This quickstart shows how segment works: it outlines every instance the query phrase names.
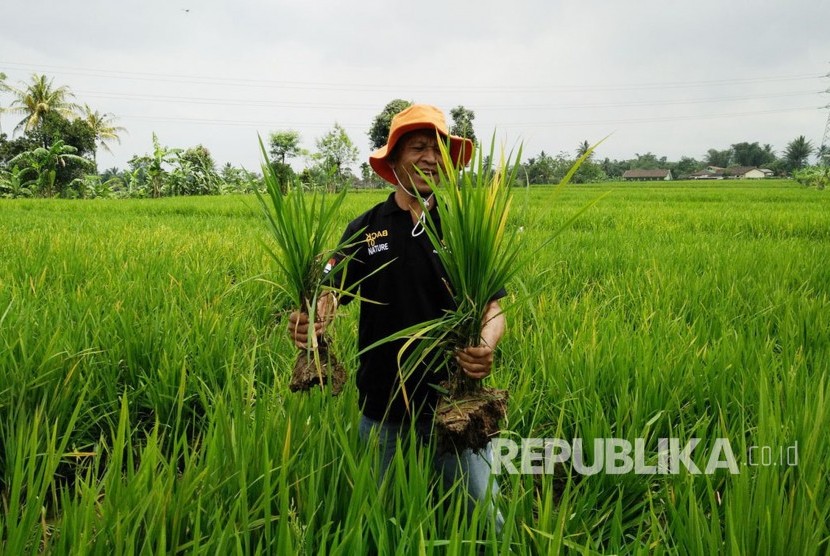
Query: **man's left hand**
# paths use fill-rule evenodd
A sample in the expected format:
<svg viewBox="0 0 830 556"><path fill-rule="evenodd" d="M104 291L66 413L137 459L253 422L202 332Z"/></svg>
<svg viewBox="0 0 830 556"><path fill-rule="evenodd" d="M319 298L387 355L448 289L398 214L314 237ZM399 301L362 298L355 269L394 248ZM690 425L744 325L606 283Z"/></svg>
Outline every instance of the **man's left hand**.
<svg viewBox="0 0 830 556"><path fill-rule="evenodd" d="M478 346L473 346L462 349L456 352L456 359L466 375L476 380L480 380L486 377L491 373L494 356L494 351L490 346L482 344Z"/></svg>

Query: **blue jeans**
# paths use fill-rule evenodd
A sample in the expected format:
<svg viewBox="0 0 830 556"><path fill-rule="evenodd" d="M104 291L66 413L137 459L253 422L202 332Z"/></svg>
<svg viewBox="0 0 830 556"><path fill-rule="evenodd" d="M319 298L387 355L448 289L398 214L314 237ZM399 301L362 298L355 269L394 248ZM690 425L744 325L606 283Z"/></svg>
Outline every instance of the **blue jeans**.
<svg viewBox="0 0 830 556"><path fill-rule="evenodd" d="M450 453L436 454L432 466L442 477L447 485L461 479L468 495L468 515L471 515L475 507L480 504L488 504L488 514L495 519L497 533L501 532L505 520L495 505L495 498L499 491L496 479L491 473L493 454L491 444L479 452L474 452L469 448L460 453ZM374 420L362 415L359 426L359 436L364 443L368 444L373 431L377 432L380 463L378 481L383 479L394 456L398 439L405 441L409 433L410 423L391 423ZM415 425L415 432L419 442L428 443L432 435L432 424L420 422Z"/></svg>

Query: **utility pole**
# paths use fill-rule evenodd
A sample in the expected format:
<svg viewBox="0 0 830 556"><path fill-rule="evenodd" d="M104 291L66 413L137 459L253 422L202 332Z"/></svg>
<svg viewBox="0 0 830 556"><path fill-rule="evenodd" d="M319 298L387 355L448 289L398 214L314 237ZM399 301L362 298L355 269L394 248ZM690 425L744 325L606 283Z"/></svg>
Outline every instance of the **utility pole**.
<svg viewBox="0 0 830 556"><path fill-rule="evenodd" d="M828 109L828 115L821 143L818 152L818 165L830 165L830 146L830 104L829 104L823 108ZM827 73L824 78L830 78L830 73ZM830 93L830 87L823 92Z"/></svg>

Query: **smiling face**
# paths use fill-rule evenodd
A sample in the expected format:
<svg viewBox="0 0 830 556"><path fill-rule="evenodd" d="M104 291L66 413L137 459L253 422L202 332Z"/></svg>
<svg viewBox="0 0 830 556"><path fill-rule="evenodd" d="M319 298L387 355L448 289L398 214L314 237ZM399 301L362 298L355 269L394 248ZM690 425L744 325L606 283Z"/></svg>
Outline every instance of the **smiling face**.
<svg viewBox="0 0 830 556"><path fill-rule="evenodd" d="M444 167L436 133L434 129L423 129L410 132L401 137L396 145L389 163L400 181L399 185L411 191L415 189L422 195L427 195L431 192L431 188L420 174L416 168L434 180L438 179L438 166Z"/></svg>

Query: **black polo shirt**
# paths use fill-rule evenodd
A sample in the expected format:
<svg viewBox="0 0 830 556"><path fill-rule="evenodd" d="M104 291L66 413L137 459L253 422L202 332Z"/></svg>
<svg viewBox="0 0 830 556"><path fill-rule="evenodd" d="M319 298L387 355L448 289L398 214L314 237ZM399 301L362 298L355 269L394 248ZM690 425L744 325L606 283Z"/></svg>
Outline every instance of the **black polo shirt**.
<svg viewBox="0 0 830 556"><path fill-rule="evenodd" d="M434 319L455 308L455 304L446 285L446 273L427 235L419 225L415 229L410 212L399 208L392 193L388 198L351 222L343 235L343 242L362 229L356 245L346 251L354 255L345 268L345 277L339 275L333 280L339 285L341 278L347 287L359 282L357 287L361 297L368 301L361 301L359 321L358 343L361 350L374 343L412 325ZM372 419L399 422L416 415L421 419L431 418L439 394L431 385L447 378L446 365L431 369L421 366L404 382L409 403L409 413L400 386L397 355L406 340L400 340L383 344L361 355L356 379L363 414ZM441 230L438 210L434 209L429 213ZM341 295L341 304L347 304L352 298Z"/></svg>

